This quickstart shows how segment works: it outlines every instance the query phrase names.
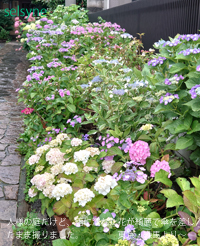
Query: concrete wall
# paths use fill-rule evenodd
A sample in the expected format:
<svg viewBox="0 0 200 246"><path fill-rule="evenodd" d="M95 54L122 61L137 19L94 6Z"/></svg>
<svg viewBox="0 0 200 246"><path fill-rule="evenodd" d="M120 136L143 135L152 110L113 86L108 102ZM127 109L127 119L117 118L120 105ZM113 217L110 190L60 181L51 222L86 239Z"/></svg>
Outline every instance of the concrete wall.
<svg viewBox="0 0 200 246"><path fill-rule="evenodd" d="M65 6L70 6L72 4L76 4L76 0L65 0Z"/></svg>
<svg viewBox="0 0 200 246"><path fill-rule="evenodd" d="M104 0L104 10L107 9L115 7L122 5L127 4L132 2L132 0Z"/></svg>
<svg viewBox="0 0 200 246"><path fill-rule="evenodd" d="M104 0L87 0L87 8L89 11L89 13L96 12L100 11L104 9Z"/></svg>
<svg viewBox="0 0 200 246"><path fill-rule="evenodd" d="M115 7L129 3L133 2L131 1L133 0L109 0L110 2L109 6L110 4L109 8L111 8Z"/></svg>

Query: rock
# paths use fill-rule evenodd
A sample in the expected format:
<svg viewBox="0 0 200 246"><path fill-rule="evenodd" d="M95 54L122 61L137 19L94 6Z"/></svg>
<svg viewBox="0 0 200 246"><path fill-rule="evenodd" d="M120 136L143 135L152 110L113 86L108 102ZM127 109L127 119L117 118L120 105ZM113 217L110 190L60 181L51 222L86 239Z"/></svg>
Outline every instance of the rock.
<svg viewBox="0 0 200 246"><path fill-rule="evenodd" d="M0 151L4 151L5 149L8 145L6 144L0 144ZM1 130L1 129L0 128L0 130Z"/></svg>
<svg viewBox="0 0 200 246"><path fill-rule="evenodd" d="M1 152L0 150L0 161L4 159L6 154L4 153L6 152Z"/></svg>
<svg viewBox="0 0 200 246"><path fill-rule="evenodd" d="M20 165L21 161L21 159L20 155L15 154L11 154L11 155L5 157L5 159L3 160L1 165L4 166L6 166L10 165L8 166L15 165Z"/></svg>
<svg viewBox="0 0 200 246"><path fill-rule="evenodd" d="M17 222L16 221L16 216L17 206L17 202L15 201L6 201L0 200L0 220L7 221Z"/></svg>
<svg viewBox="0 0 200 246"><path fill-rule="evenodd" d="M0 180L1 180L6 183L11 184L17 184L19 183L20 167L21 166L12 166L4 167L0 166Z"/></svg>
<svg viewBox="0 0 200 246"><path fill-rule="evenodd" d="M0 186L0 198L3 197L4 197L3 190Z"/></svg>
<svg viewBox="0 0 200 246"><path fill-rule="evenodd" d="M8 199L13 200L17 200L17 197L19 185L10 185L8 186L4 186L5 199L10 200Z"/></svg>

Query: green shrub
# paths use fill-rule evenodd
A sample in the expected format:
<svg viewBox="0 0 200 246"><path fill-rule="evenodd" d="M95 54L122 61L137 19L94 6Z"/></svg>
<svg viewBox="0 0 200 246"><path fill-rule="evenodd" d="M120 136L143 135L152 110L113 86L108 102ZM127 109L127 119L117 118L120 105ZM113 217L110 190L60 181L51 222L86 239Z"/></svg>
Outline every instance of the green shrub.
<svg viewBox="0 0 200 246"><path fill-rule="evenodd" d="M5 16L5 12L4 10L0 10L0 27L4 28L6 31L10 31L14 29L13 28L14 21L11 16Z"/></svg>
<svg viewBox="0 0 200 246"><path fill-rule="evenodd" d="M6 41L9 37L9 31L7 31L3 28L0 26L0 41L2 39L6 39Z"/></svg>

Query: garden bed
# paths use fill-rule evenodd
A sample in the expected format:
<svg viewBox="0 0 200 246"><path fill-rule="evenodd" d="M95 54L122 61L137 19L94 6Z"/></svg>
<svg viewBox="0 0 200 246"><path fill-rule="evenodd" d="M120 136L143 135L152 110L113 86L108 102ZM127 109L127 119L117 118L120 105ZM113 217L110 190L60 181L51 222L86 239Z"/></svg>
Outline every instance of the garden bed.
<svg viewBox="0 0 200 246"><path fill-rule="evenodd" d="M30 51L26 58L32 63L27 78L19 92L19 101L23 101L27 107L23 111L26 130L21 136L22 142L19 147L20 152L26 154L27 183L26 187L27 199L30 203L41 199L41 211L51 217L55 214L59 216L63 215L71 219L70 238L56 241L54 245L110 245L180 245L199 245L199 196L200 178L192 176L183 158L176 155L176 150L192 150L189 160L199 165L200 132L199 113L199 78L200 64L199 35L178 35L169 41L162 40L154 44L154 48L159 49L160 54L154 54L154 50L144 51L141 40L134 38L118 25L101 21L101 23L88 23L86 12L75 6L68 7L58 6L53 13L37 20L33 19L26 25L17 20L16 26L21 26L21 41L24 47Z"/></svg>

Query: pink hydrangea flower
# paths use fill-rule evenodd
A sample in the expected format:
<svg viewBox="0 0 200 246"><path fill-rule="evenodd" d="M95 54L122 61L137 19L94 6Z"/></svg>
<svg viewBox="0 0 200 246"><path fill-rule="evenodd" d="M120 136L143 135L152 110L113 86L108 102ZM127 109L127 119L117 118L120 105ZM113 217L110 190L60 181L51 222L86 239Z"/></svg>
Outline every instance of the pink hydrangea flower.
<svg viewBox="0 0 200 246"><path fill-rule="evenodd" d="M25 108L25 109L20 112L26 114L30 114L35 110L31 108Z"/></svg>
<svg viewBox="0 0 200 246"><path fill-rule="evenodd" d="M133 144L130 146L129 151L129 155L131 160L137 163L139 164L137 165L142 165L146 164L146 159L151 155L149 146L147 145L149 144L143 141L139 140L137 141Z"/></svg>
<svg viewBox="0 0 200 246"><path fill-rule="evenodd" d="M171 175L169 163L168 162L164 160L160 162L158 159L151 167L150 169L151 175L151 177L155 177L155 173L159 171L161 169L162 169L169 173L168 177L169 179Z"/></svg>

